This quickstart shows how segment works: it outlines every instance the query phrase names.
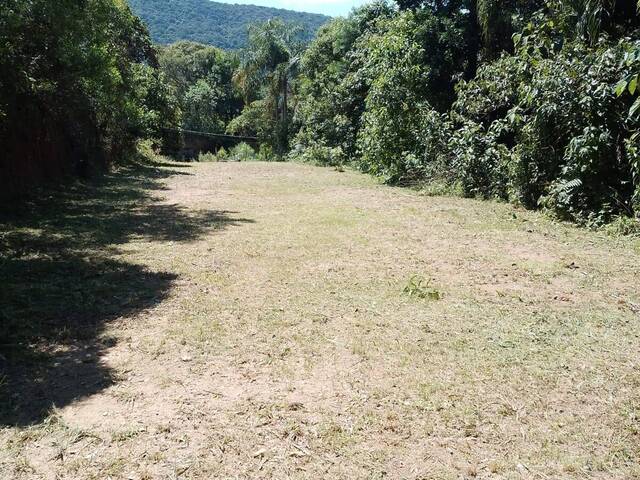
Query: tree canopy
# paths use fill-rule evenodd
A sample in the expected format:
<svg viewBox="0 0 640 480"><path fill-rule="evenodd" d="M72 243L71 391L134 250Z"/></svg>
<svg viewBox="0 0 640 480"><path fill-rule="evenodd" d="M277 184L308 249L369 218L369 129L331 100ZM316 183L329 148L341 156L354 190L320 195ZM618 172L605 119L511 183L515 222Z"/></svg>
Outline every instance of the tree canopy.
<svg viewBox="0 0 640 480"><path fill-rule="evenodd" d="M223 133L228 122L239 113L242 105L241 98L231 82L237 63L236 57L217 48L196 43L183 41L164 47L160 47L158 56L160 67L169 86L174 90L177 102L182 112L182 127L186 129L215 133Z"/></svg>
<svg viewBox="0 0 640 480"><path fill-rule="evenodd" d="M35 178L47 178L76 171L81 172L123 160L131 150L137 138L161 135L160 128L176 121L176 115L163 78L157 68L157 58L145 27L122 0L51 1L43 0L7 0L0 11L0 141L4 149L3 160L0 164L0 177L11 180L4 192L19 190Z"/></svg>

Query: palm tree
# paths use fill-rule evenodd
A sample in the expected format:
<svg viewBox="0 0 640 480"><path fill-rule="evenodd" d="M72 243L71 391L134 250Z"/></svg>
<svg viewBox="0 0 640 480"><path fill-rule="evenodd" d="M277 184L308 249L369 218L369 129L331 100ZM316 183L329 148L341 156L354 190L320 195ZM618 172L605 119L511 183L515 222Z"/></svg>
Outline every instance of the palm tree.
<svg viewBox="0 0 640 480"><path fill-rule="evenodd" d="M292 91L292 80L296 77L300 58L301 46L296 40L299 29L286 24L280 20L269 20L261 24L252 25L249 30L249 36L248 45L241 55L240 65L234 76L234 80L241 92L247 105L262 96L267 109L269 110L275 126L273 133L274 147L278 153L284 153L288 144L289 128L289 101Z"/></svg>

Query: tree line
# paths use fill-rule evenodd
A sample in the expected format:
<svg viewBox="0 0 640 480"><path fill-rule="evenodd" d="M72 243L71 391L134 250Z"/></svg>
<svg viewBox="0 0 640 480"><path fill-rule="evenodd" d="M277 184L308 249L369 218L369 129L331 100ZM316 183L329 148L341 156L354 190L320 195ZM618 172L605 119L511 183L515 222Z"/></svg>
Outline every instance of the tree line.
<svg viewBox="0 0 640 480"><path fill-rule="evenodd" d="M279 65L290 52L280 49L280 40L286 37L287 48L292 45L301 50L299 31L279 21L270 21L249 28L249 47L242 54L184 40L168 46L153 45L146 27L123 0L62 0L56 3L45 0L8 0L0 10L0 143L4 152L0 158L0 195L5 197L29 193L35 184L69 175L89 176L130 160L137 154L137 145L141 139L149 139L158 147L170 152L180 150L182 138L174 131L184 129L216 133L244 133L259 135L265 145L262 158L271 158L273 143L282 157L288 140L282 137L282 126L289 124L290 105L279 107L274 119L271 114L276 95L282 91L282 82L294 73ZM285 85L285 94L293 87Z"/></svg>
<svg viewBox="0 0 640 480"><path fill-rule="evenodd" d="M632 217L640 215L640 103L638 83L640 68L640 18L636 1L580 0L479 0L421 1L399 0L397 9L386 3L374 3L322 28L303 56L295 121L300 128L291 143L292 155L329 165L353 161L359 168L392 182L427 181L467 196L501 198L532 208L543 208L565 219L596 226L620 216Z"/></svg>
<svg viewBox="0 0 640 480"><path fill-rule="evenodd" d="M218 126L228 133L257 136L276 158L301 159L325 165L352 164L391 183L427 183L443 191L473 197L504 199L531 208L543 208L557 217L594 226L621 219L623 229L638 224L626 221L640 215L640 87L640 18L638 1L578 0L399 0L394 4L382 1L371 3L325 25L309 45L298 43L295 28L280 21L270 21L250 27L247 47L235 55L227 76L240 100Z"/></svg>

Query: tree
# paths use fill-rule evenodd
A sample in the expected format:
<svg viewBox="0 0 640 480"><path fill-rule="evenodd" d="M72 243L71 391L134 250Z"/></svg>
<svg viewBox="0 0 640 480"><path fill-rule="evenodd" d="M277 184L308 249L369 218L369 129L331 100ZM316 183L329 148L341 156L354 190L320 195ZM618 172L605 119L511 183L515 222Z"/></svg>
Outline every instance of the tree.
<svg viewBox="0 0 640 480"><path fill-rule="evenodd" d="M157 75L155 53L145 28L121 0L50 1L44 0L7 0L0 9L0 142L4 148L0 171L0 179L12 179L9 186L18 189L35 180L104 167L123 160L131 151L140 136L149 135L158 136L159 117L172 115L170 99L166 98Z"/></svg>
<svg viewBox="0 0 640 480"><path fill-rule="evenodd" d="M293 143L293 154L324 164L338 164L358 156L356 140L365 106L365 100L370 87L369 78L362 73L366 55L360 46L368 34L378 30L384 22L396 13L387 2L374 2L354 10L346 19L339 18L324 26L305 52L301 64L300 98L296 112L296 120L299 130Z"/></svg>
<svg viewBox="0 0 640 480"><path fill-rule="evenodd" d="M262 24L255 24L250 27L248 46L241 53L239 66L234 76L234 81L242 93L246 105L261 106L265 109L264 116L265 122L271 124L269 138L264 139L271 143L277 154L282 155L288 150L291 106L290 99L294 89L293 81L296 77L302 49L300 43L296 40L298 31L295 27L286 24L280 20L270 20ZM259 104L252 103L259 99L264 101Z"/></svg>
<svg viewBox="0 0 640 480"><path fill-rule="evenodd" d="M183 113L182 128L192 130L217 133L224 132L229 121L237 115L242 107L242 101L232 82L233 73L237 64L236 56L216 48L192 42L182 41L160 49L159 58L160 67L170 87L174 89L178 104Z"/></svg>
<svg viewBox="0 0 640 480"><path fill-rule="evenodd" d="M399 8L383 15L384 3L332 23L323 29L304 55L297 122L301 126L294 143L294 155L328 164L350 161L367 171L393 182L436 179L469 196L498 197L532 208L544 208L558 216L578 222L598 225L620 215L637 215L640 210L640 86L640 17L636 0L518 0L398 1Z"/></svg>

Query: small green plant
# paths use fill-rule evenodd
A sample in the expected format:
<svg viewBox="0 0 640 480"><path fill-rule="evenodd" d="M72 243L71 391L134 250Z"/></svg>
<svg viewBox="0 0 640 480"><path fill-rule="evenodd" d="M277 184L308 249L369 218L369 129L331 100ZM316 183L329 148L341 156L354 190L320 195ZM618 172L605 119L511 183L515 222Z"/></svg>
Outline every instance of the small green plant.
<svg viewBox="0 0 640 480"><path fill-rule="evenodd" d="M408 284L403 288L403 293L411 297L432 300L440 300L442 296L441 292L431 285L431 279L426 279L419 275L413 275L409 280Z"/></svg>
<svg viewBox="0 0 640 480"><path fill-rule="evenodd" d="M221 147L216 154L217 160L220 161L225 161L228 159L229 155L228 151L223 147Z"/></svg>
<svg viewBox="0 0 640 480"><path fill-rule="evenodd" d="M624 216L619 216L614 218L611 222L604 227L606 233L612 236L623 236L640 237L640 218L636 218Z"/></svg>
<svg viewBox="0 0 640 480"><path fill-rule="evenodd" d="M457 182L449 182L437 179L428 182L420 186L419 194L427 197L440 196L463 196L463 191L462 186Z"/></svg>
<svg viewBox="0 0 640 480"><path fill-rule="evenodd" d="M218 161L218 157L214 154L210 152L200 152L198 156L198 162L216 162Z"/></svg>
<svg viewBox="0 0 640 480"><path fill-rule="evenodd" d="M259 161L276 161L277 157L274 153L271 145L262 143L259 148L258 157Z"/></svg>
<svg viewBox="0 0 640 480"><path fill-rule="evenodd" d="M229 154L230 160L239 162L246 161L253 161L257 158L255 150L248 144L243 142L235 146L230 150Z"/></svg>

